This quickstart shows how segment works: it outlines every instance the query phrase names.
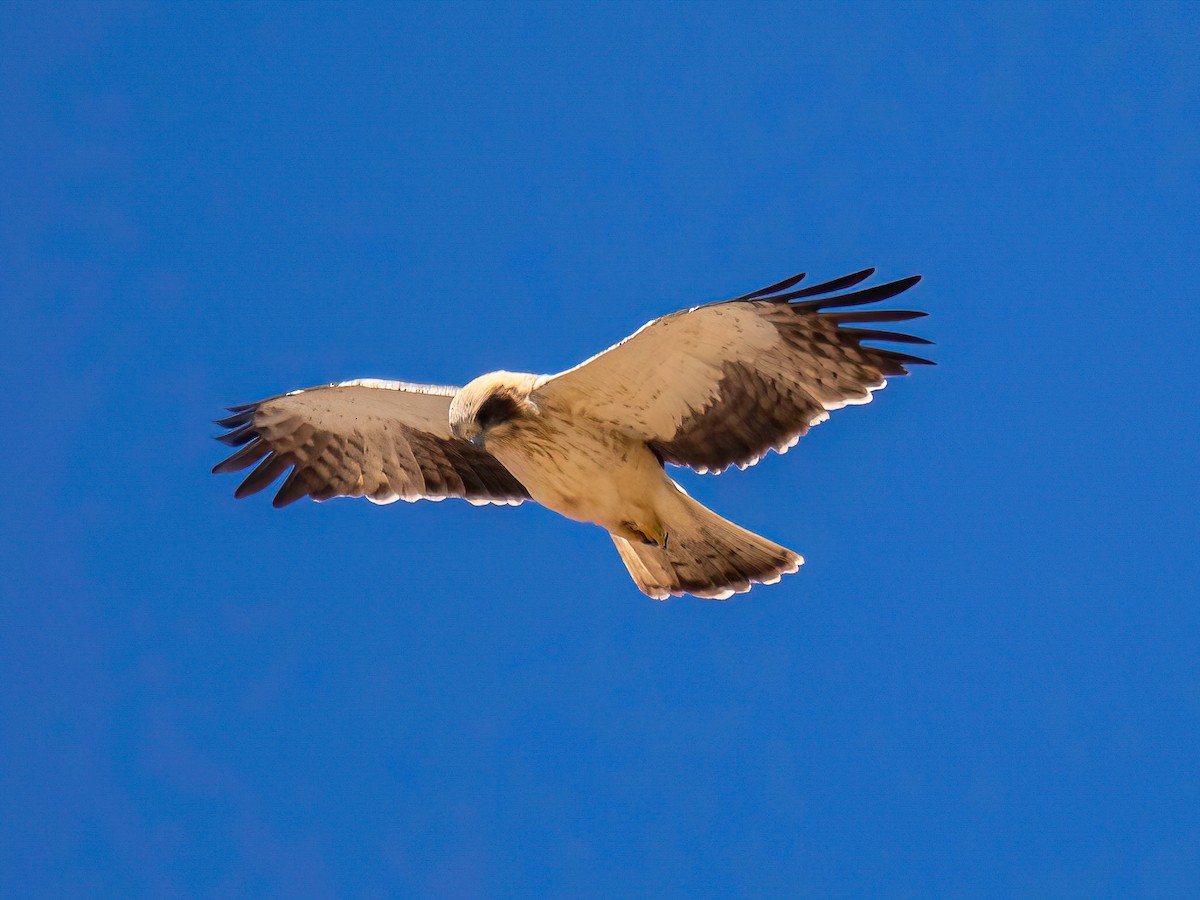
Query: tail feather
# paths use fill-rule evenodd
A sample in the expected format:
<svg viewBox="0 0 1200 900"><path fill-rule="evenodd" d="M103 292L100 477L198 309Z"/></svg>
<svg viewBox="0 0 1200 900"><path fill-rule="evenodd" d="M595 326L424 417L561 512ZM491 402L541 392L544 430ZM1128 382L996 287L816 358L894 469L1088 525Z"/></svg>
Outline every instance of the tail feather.
<svg viewBox="0 0 1200 900"><path fill-rule="evenodd" d="M753 583L773 584L785 574L796 572L804 560L800 555L732 523L681 493L682 505L665 522L668 538L664 547L636 543L612 534L615 545L633 580L644 593L657 599L688 594L703 598L722 599L750 590Z"/></svg>

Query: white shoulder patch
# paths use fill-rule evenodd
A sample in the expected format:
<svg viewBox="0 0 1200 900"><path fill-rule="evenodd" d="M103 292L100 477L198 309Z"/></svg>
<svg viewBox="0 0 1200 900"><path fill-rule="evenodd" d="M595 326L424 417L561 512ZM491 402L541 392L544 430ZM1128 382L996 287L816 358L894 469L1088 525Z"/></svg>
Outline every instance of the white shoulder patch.
<svg viewBox="0 0 1200 900"><path fill-rule="evenodd" d="M458 392L459 388L455 386L414 383L371 378L361 378L342 382L332 383L328 386L335 387L362 387L447 396L453 396Z"/></svg>

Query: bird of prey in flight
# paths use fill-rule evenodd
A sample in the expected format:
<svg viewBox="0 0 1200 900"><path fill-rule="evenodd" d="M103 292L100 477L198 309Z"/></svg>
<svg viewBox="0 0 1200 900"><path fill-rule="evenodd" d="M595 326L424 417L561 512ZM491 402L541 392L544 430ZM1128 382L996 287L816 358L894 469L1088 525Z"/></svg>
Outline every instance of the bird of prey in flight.
<svg viewBox="0 0 1200 900"><path fill-rule="evenodd" d="M644 593L658 599L686 594L719 600L777 580L801 566L802 556L722 518L686 494L665 472L666 463L706 473L751 466L772 449L782 454L835 409L868 402L889 376L907 375L906 366L931 361L864 342L931 343L919 337L857 325L917 319L923 312L861 307L892 298L919 282L920 275L850 291L874 273L868 269L799 290L802 274L738 297L682 310L651 321L625 340L556 376L494 371L459 387L363 379L308 388L230 409L218 440L241 449L214 467L214 473L236 472L258 463L234 493L239 498L261 491L290 469L272 501L279 508L308 495L318 502L337 496L365 497L376 503L457 497L474 504L519 504L529 498L571 519L597 524L609 532L630 575Z"/></svg>

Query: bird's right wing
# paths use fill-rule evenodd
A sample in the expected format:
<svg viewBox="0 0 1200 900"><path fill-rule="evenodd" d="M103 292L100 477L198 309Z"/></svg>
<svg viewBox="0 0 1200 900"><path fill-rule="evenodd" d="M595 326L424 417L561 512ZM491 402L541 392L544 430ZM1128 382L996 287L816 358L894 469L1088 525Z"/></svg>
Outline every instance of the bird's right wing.
<svg viewBox="0 0 1200 900"><path fill-rule="evenodd" d="M524 487L493 455L451 435L448 408L458 388L364 379L301 390L230 409L231 415L216 422L229 431L216 439L241 449L214 467L214 473L234 472L258 464L237 489L234 497L244 497L264 489L290 468L290 472L276 494L272 505L282 507L307 495L320 502L335 496L365 497L376 503L457 497L475 504L519 504L530 496Z"/></svg>

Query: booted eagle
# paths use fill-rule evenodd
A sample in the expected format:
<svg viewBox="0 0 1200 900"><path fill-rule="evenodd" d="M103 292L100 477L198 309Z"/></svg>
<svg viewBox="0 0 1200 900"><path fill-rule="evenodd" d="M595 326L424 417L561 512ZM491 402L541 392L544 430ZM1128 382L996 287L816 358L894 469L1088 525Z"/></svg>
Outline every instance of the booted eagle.
<svg viewBox="0 0 1200 900"><path fill-rule="evenodd" d="M363 379L309 388L238 407L216 423L229 430L217 439L241 449L212 469L215 473L236 472L257 464L234 493L238 499L260 491L287 473L273 500L279 508L308 495L319 502L337 496L365 497L376 503L457 497L475 504L519 504L529 498L571 519L597 524L609 532L630 575L644 593L658 599L686 594L718 600L776 580L803 564L801 555L729 522L689 497L665 472L667 462L704 473L751 466L772 449L782 454L833 410L868 402L889 376L907 375L906 366L931 361L863 342L931 343L903 333L848 326L915 319L925 312L857 308L894 297L919 282L920 275L845 293L875 272L868 269L796 291L802 274L730 300L702 305L655 319L618 344L557 376L495 371L458 387Z"/></svg>

